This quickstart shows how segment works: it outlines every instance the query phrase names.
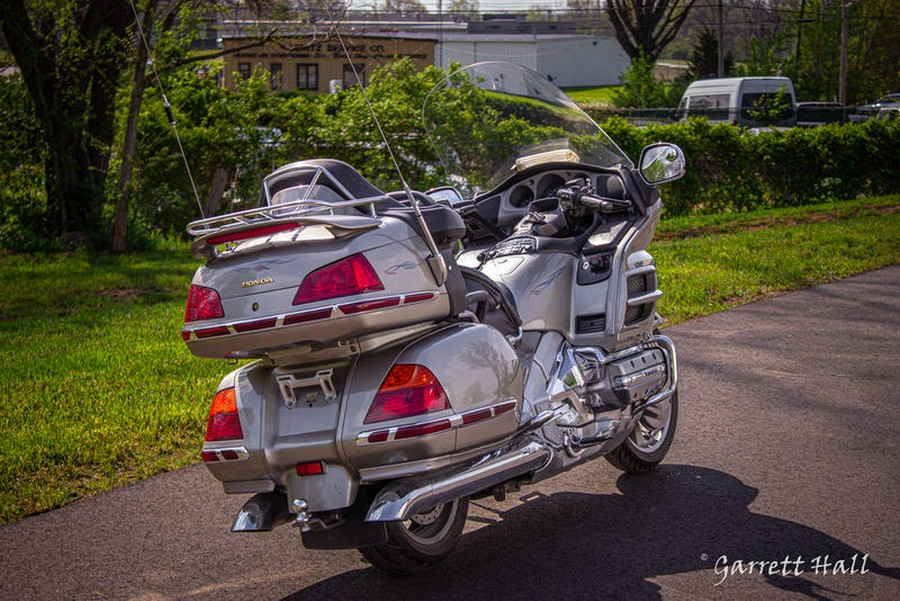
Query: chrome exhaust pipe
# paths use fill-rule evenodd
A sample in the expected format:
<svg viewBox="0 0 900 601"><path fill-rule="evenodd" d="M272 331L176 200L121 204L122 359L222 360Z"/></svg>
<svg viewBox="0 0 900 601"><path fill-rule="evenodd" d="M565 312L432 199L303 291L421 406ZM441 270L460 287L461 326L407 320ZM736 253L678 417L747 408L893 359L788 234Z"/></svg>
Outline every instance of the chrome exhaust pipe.
<svg viewBox="0 0 900 601"><path fill-rule="evenodd" d="M262 532L271 531L276 527L288 522L290 515L285 494L276 492L259 493L250 498L241 508L232 525L232 532Z"/></svg>
<svg viewBox="0 0 900 601"><path fill-rule="evenodd" d="M550 460L551 451L541 443L531 439L522 441L507 449L496 451L481 458L466 467L428 476L406 478L390 484L380 491L371 505L365 518L367 522L379 522L404 520L416 514L429 510L438 505L492 488L506 481L540 469Z"/></svg>

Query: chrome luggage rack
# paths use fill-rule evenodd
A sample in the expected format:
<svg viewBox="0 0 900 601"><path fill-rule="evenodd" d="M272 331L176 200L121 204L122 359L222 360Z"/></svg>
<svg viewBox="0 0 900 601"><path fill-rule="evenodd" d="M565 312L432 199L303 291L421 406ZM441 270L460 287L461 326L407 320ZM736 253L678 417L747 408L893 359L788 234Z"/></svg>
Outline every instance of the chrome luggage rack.
<svg viewBox="0 0 900 601"><path fill-rule="evenodd" d="M253 245L258 250L274 245L291 243L302 238L304 226L318 226L326 228L334 234L341 231L348 233L377 227L382 221L375 211L376 204L398 202L384 194L357 199L326 167L302 162L288 164L264 178L263 187L266 206L191 221L185 231L194 238L190 254L196 258L215 259L220 253L220 248L224 243L226 251L233 248L230 242L254 238L266 238L266 245ZM278 193L297 189L302 195L299 199L279 204L271 204ZM323 200L312 197L321 190L335 197L344 197L339 200ZM298 229L298 233L286 239L275 235ZM273 191L272 184L288 180L289 184ZM351 211L347 210L368 206L368 211Z"/></svg>
<svg viewBox="0 0 900 601"><path fill-rule="evenodd" d="M370 205L370 218L360 214L358 217L366 220L377 217L374 210L374 205L383 202L397 202L387 196L343 201L339 202L305 199L279 205L245 210L190 222L186 229L187 233L196 238L206 237L214 234L238 231L283 222L296 221L298 217L324 217L328 215L335 215L334 210ZM344 215L344 217L351 218L356 216Z"/></svg>
<svg viewBox="0 0 900 601"><path fill-rule="evenodd" d="M196 238L206 237L215 234L239 231L286 221L311 215L334 215L336 210L368 206L370 217L377 217L375 205L382 202L397 202L384 194L370 197L354 199L352 193L323 166L306 164L301 162L288 165L277 170L265 178L263 184L266 206L193 221L187 225L187 233ZM312 172L308 182L283 188L277 192L305 187L303 197L297 200L277 205L271 205L274 194L270 188L271 180L293 173ZM349 200L331 201L310 198L314 191L322 185L337 192Z"/></svg>

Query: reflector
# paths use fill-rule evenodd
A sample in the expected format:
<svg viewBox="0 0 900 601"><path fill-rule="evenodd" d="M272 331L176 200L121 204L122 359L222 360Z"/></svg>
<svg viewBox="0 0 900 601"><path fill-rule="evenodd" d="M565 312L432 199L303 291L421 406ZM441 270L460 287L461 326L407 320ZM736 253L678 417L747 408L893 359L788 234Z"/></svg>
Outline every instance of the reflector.
<svg viewBox="0 0 900 601"><path fill-rule="evenodd" d="M325 470L323 462L319 461L312 462L300 463L296 464L296 472L298 476L302 476L319 475L324 474Z"/></svg>
<svg viewBox="0 0 900 601"><path fill-rule="evenodd" d="M207 240L206 244L212 246L243 240L256 237L263 237L298 228L300 224L296 222L284 223L237 232L214 237Z"/></svg>

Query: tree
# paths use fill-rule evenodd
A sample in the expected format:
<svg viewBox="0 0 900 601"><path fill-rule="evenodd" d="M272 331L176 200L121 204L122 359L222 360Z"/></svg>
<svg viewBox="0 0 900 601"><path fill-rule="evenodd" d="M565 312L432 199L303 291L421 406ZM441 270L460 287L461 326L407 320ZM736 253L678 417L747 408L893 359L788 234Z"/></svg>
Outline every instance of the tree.
<svg viewBox="0 0 900 601"><path fill-rule="evenodd" d="M711 27L705 27L699 35L690 55L688 74L692 79L698 79L714 77L718 76L718 57L719 41L716 33ZM732 70L734 61L733 56L729 51L724 58L724 73L729 74Z"/></svg>
<svg viewBox="0 0 900 601"><path fill-rule="evenodd" d="M102 235L101 216L104 184L108 168L110 146L113 140L116 88L123 68L128 28L134 17L128 3L118 0L4 0L0 5L0 23L4 36L20 70L33 102L36 117L42 128L48 213L47 233L54 237L73 233L96 240Z"/></svg>
<svg viewBox="0 0 900 601"><path fill-rule="evenodd" d="M202 214L208 217L217 214L226 191L240 172L239 183L247 184L229 197L228 210L250 207L234 202L239 198L253 204L258 198L256 187L264 174L270 172L275 161L283 158L274 156L277 133L272 117L281 98L270 93L267 74L259 71L247 80L241 79L233 92L217 85L219 70L213 66L189 64L167 70L162 75L171 110L177 119L180 136L202 204ZM149 224L166 234L179 234L187 222L199 218L200 214L178 147L175 143L161 96L154 93L146 95L139 125L137 151L135 157L136 183L129 213L130 220L141 225Z"/></svg>
<svg viewBox="0 0 900 601"><path fill-rule="evenodd" d="M450 0L445 12L457 14L463 14L471 16L477 16L480 12L479 0Z"/></svg>
<svg viewBox="0 0 900 601"><path fill-rule="evenodd" d="M147 80L146 67L148 57L148 45L143 41L152 37L158 0L146 0L141 19L135 22L135 56L133 70L132 88L124 135L121 163L116 189L116 199L111 246L113 252L120 253L126 251L126 234L129 202L131 191L130 185L133 171L133 161L136 150L138 118L142 103Z"/></svg>
<svg viewBox="0 0 900 601"><path fill-rule="evenodd" d="M642 58L651 62L655 62L666 45L674 39L688 15L696 0L607 0L607 10L618 40L626 52L632 60Z"/></svg>
<svg viewBox="0 0 900 601"><path fill-rule="evenodd" d="M113 252L120 253L126 251L126 239L130 200L133 186L132 181L134 159L136 152L138 121L143 103L145 90L150 76L147 66L150 51L166 58L161 61L156 56L152 57L162 71L201 60L207 61L225 55L226 51L189 56L190 43L194 40L198 27L198 18L211 11L221 10L227 6L227 0L145 0L140 7L141 14L134 31L133 74L129 107L125 124L121 160L116 188L111 248ZM224 177L220 169L216 173L207 193L207 206L218 202L224 182ZM257 15L283 8L282 3L277 0L258 0L250 5ZM251 47L263 45L272 38L277 30L271 29L266 33L261 34L244 45L231 49L230 52L237 52ZM333 0L328 4L321 4L319 8L339 10L340 0Z"/></svg>
<svg viewBox="0 0 900 601"><path fill-rule="evenodd" d="M900 61L900 0L866 0L848 5L849 21L849 37L848 104L869 102L884 94L900 90L900 79L897 67ZM807 0L800 4L796 13L798 39L791 74L798 88L798 94L805 99L832 99L837 95L840 64L840 44L841 34L840 3L826 0Z"/></svg>
<svg viewBox="0 0 900 601"><path fill-rule="evenodd" d="M427 9L421 1L417 0L385 0L382 11L386 12L403 13L428 13Z"/></svg>

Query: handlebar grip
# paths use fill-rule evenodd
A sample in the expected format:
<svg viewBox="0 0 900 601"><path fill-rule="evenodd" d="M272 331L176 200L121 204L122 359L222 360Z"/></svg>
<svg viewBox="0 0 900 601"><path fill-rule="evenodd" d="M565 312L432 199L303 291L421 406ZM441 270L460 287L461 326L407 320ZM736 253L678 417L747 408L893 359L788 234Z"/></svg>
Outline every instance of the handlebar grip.
<svg viewBox="0 0 900 601"><path fill-rule="evenodd" d="M619 210L628 210L631 206L631 201L624 199L614 199L585 194L581 196L581 201L583 204L597 208L603 212L613 212Z"/></svg>

